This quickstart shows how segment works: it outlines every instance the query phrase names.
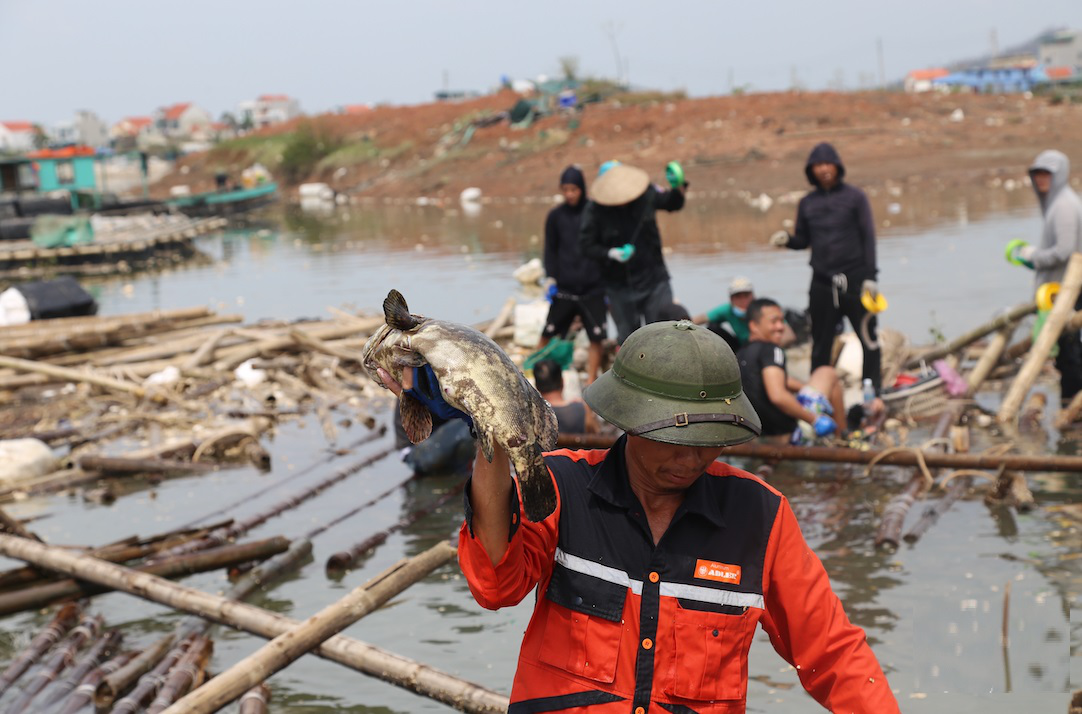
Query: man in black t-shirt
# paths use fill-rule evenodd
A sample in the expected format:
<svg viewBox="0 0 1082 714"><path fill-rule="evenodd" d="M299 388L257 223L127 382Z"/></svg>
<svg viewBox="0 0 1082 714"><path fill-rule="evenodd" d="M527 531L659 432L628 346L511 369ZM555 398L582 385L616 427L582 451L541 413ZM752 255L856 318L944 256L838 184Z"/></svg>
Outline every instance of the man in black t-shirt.
<svg viewBox="0 0 1082 714"><path fill-rule="evenodd" d="M841 386L833 366L822 366L814 370L807 385L788 375L785 352L781 346L785 330L784 314L779 305L768 298L758 298L750 304L747 311L750 341L736 354L740 365L742 386L760 418L763 436L791 435L792 443L808 442L814 437L825 437L835 432L838 426L831 415L844 413ZM808 426L803 429L797 422L802 422Z"/></svg>

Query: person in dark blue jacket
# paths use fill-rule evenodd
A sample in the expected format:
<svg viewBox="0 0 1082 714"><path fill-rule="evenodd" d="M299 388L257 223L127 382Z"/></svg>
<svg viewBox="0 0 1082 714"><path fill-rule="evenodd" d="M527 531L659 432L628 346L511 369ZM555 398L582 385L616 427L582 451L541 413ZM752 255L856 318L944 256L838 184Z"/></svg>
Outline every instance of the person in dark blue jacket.
<svg viewBox="0 0 1082 714"><path fill-rule="evenodd" d="M607 336L607 311L600 262L583 254L579 244L580 223L587 200L585 181L582 171L577 166L569 166L560 175L560 189L565 201L548 213L545 228L544 263L547 275L553 283L549 290L551 304L538 349L545 347L553 337L566 335L576 315L580 318L590 341L587 369L587 384L592 383L598 375L602 357L602 342Z"/></svg>
<svg viewBox="0 0 1082 714"><path fill-rule="evenodd" d="M828 143L819 143L810 154L804 170L808 180L815 188L800 200L794 234L778 231L770 237L771 244L796 250L810 248L812 275L809 295L812 342L811 369L831 364L832 346L838 324L843 316L849 319L863 346L863 378L870 378L878 395L881 389L881 358L876 331L876 317L862 305L862 293L868 293L873 303L878 295L875 229L869 202L862 190L844 182L845 167L834 147Z"/></svg>

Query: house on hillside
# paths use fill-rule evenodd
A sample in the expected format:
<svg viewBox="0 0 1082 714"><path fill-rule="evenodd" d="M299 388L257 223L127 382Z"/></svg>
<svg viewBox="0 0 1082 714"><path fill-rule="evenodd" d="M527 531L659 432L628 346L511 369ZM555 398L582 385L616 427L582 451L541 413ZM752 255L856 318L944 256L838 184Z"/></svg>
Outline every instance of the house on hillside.
<svg viewBox="0 0 1082 714"><path fill-rule="evenodd" d="M345 115L354 115L363 114L371 112L372 108L369 104L350 104L348 105L343 105L338 108L338 113Z"/></svg>
<svg viewBox="0 0 1082 714"><path fill-rule="evenodd" d="M110 137L106 124L92 111L81 110L76 112L73 120L55 124L50 134L50 138L54 144L81 144L96 147L104 146L108 141Z"/></svg>
<svg viewBox="0 0 1082 714"><path fill-rule="evenodd" d="M283 94L264 94L253 100L245 101L238 104L238 124L243 127L260 128L288 121L301 115L299 101Z"/></svg>
<svg viewBox="0 0 1082 714"><path fill-rule="evenodd" d="M1043 68L1038 66L982 67L960 70L932 80L934 87L943 87L949 90L967 91L979 93L1017 93L1032 91L1037 85L1047 82L1048 78Z"/></svg>
<svg viewBox="0 0 1082 714"><path fill-rule="evenodd" d="M1082 30L1059 32L1043 39L1039 45L1038 58L1041 63L1049 67L1073 67L1076 74L1082 72Z"/></svg>
<svg viewBox="0 0 1082 714"><path fill-rule="evenodd" d="M934 90L933 80L948 76L950 72L943 68L926 69L914 70L908 73L904 81L904 91L908 93L920 93Z"/></svg>
<svg viewBox="0 0 1082 714"><path fill-rule="evenodd" d="M27 121L0 121L0 152L11 153L24 153L31 150L35 147L35 139L38 133L37 125Z"/></svg>
<svg viewBox="0 0 1082 714"><path fill-rule="evenodd" d="M208 135L213 119L209 112L191 103L179 103L159 109L154 116L154 126L160 133L169 138L178 140L197 138L203 138Z"/></svg>
<svg viewBox="0 0 1082 714"><path fill-rule="evenodd" d="M133 116L124 118L113 125L109 131L110 136L113 140L124 138L134 139L141 135L145 135L154 129L154 121L151 117L145 116Z"/></svg>

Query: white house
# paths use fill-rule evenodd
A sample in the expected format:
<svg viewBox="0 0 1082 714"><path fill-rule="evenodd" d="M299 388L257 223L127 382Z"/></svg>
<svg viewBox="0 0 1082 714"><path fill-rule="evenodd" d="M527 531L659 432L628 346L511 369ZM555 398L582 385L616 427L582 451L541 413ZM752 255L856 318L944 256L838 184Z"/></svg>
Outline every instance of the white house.
<svg viewBox="0 0 1082 714"><path fill-rule="evenodd" d="M260 128L288 121L301 115L299 101L283 94L264 94L254 100L250 100L239 103L237 121L242 126L250 124L251 128Z"/></svg>
<svg viewBox="0 0 1082 714"><path fill-rule="evenodd" d="M1041 64L1051 67L1072 67L1077 72L1082 71L1082 31L1062 31L1042 40L1039 47L1038 58Z"/></svg>
<svg viewBox="0 0 1082 714"><path fill-rule="evenodd" d="M179 103L159 109L155 116L155 127L164 135L171 138L184 139L196 137L202 138L209 134L213 119L209 112L191 103Z"/></svg>
<svg viewBox="0 0 1082 714"><path fill-rule="evenodd" d="M0 121L0 152L15 153L23 153L35 149L34 142L37 129L33 122L23 121Z"/></svg>
<svg viewBox="0 0 1082 714"><path fill-rule="evenodd" d="M51 137L56 143L65 144L81 144L93 147L99 147L105 145L109 139L109 132L104 122L93 111L81 110L76 112L74 120L55 124L51 133Z"/></svg>

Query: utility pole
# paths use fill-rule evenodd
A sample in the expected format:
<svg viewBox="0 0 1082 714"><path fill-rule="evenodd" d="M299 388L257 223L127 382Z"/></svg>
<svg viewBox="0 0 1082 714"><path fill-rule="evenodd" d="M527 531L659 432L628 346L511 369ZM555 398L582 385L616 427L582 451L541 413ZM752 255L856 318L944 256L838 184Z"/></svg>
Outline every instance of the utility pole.
<svg viewBox="0 0 1082 714"><path fill-rule="evenodd" d="M605 26L606 32L609 38L614 53L616 64L617 75L616 79L617 83L621 83L621 75L624 69L624 64L620 55L616 38L618 30L615 23L610 20Z"/></svg>
<svg viewBox="0 0 1082 714"><path fill-rule="evenodd" d="M991 56L993 59L998 56L999 50L997 32L995 28L990 28L990 48Z"/></svg>
<svg viewBox="0 0 1082 714"><path fill-rule="evenodd" d="M885 77L885 68L883 47L882 38L878 36L877 41L878 73L879 75L879 87L884 90L886 86Z"/></svg>

